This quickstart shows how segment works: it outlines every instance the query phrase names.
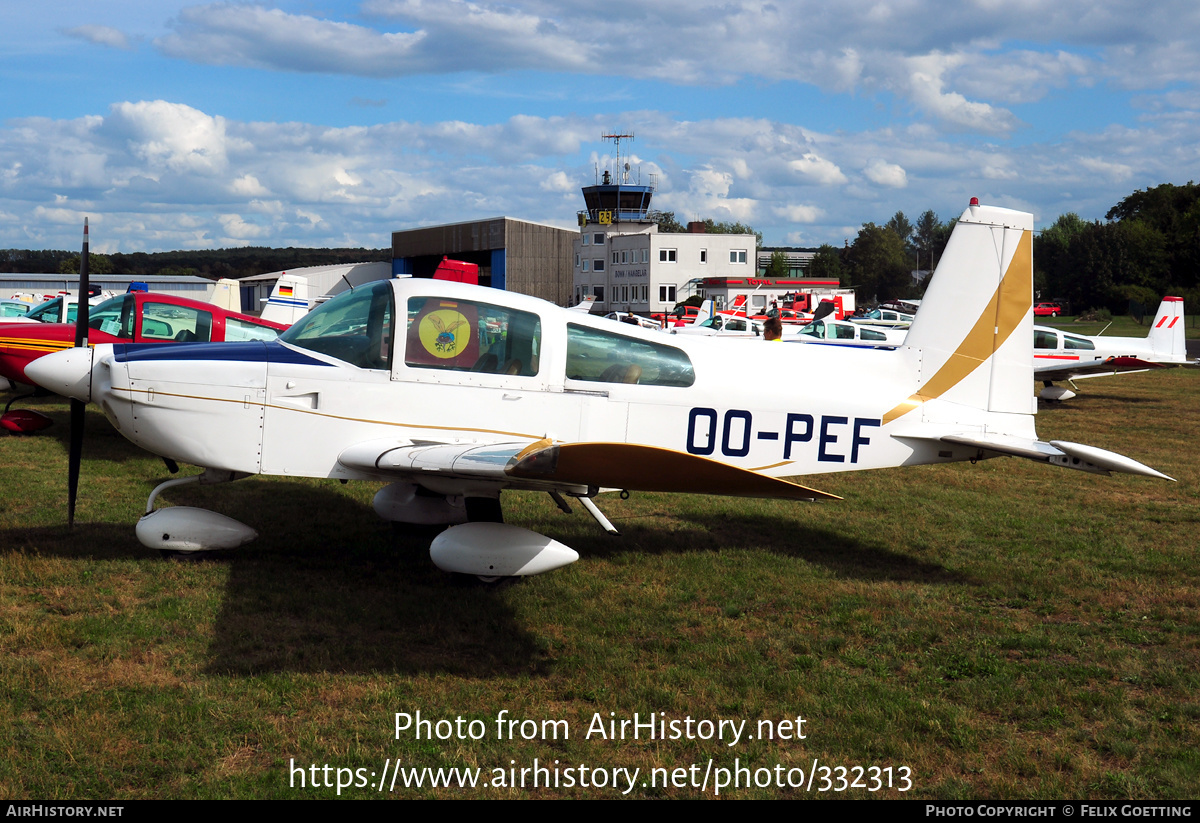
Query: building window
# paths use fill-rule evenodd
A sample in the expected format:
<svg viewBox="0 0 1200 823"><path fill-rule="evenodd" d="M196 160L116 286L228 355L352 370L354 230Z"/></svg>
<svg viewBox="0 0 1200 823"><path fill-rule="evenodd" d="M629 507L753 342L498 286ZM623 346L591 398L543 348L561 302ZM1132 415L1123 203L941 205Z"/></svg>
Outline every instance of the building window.
<svg viewBox="0 0 1200 823"><path fill-rule="evenodd" d="M590 260L584 259L582 262L582 271L587 273L590 269Z"/></svg>
<svg viewBox="0 0 1200 823"><path fill-rule="evenodd" d="M593 270L598 272L604 271L605 267L605 262L602 258L593 260Z"/></svg>
<svg viewBox="0 0 1200 823"><path fill-rule="evenodd" d="M601 284L593 287L593 295L597 302L604 302L604 288Z"/></svg>
<svg viewBox="0 0 1200 823"><path fill-rule="evenodd" d="M641 263L647 263L649 258L649 249L641 249Z"/></svg>
<svg viewBox="0 0 1200 823"><path fill-rule="evenodd" d="M595 233L593 236L593 245L603 245L605 236L603 233Z"/></svg>
<svg viewBox="0 0 1200 823"><path fill-rule="evenodd" d="M729 254L729 262L732 264L745 264L747 261L747 254L746 250L731 250Z"/></svg>
<svg viewBox="0 0 1200 823"><path fill-rule="evenodd" d="M669 302L674 303L676 300L676 285L659 285L659 302Z"/></svg>
<svg viewBox="0 0 1200 823"><path fill-rule="evenodd" d="M612 261L614 265L618 263L619 253L615 251L612 254Z"/></svg>
<svg viewBox="0 0 1200 823"><path fill-rule="evenodd" d="M660 249L659 256L660 262L676 262L677 258L677 249L665 249Z"/></svg>
<svg viewBox="0 0 1200 823"><path fill-rule="evenodd" d="M582 235L581 244L585 246L589 244L589 235L585 233Z"/></svg>
<svg viewBox="0 0 1200 823"><path fill-rule="evenodd" d="M575 258L575 267L579 269L581 262L580 254L576 253Z"/></svg>
<svg viewBox="0 0 1200 823"><path fill-rule="evenodd" d="M700 249L700 264L707 264L707 249Z"/></svg>
<svg viewBox="0 0 1200 823"><path fill-rule="evenodd" d="M628 251L621 251L621 263L623 264L628 262Z"/></svg>

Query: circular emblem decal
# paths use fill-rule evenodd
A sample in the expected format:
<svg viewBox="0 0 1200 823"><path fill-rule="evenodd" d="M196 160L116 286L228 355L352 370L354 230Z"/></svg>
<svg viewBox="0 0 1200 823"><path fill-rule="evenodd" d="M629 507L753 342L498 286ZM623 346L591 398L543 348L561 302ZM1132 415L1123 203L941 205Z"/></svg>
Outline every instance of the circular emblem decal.
<svg viewBox="0 0 1200 823"><path fill-rule="evenodd" d="M463 352L470 344L471 324L464 315L454 309L441 309L428 314L420 321L419 336L425 350L438 358L451 359Z"/></svg>

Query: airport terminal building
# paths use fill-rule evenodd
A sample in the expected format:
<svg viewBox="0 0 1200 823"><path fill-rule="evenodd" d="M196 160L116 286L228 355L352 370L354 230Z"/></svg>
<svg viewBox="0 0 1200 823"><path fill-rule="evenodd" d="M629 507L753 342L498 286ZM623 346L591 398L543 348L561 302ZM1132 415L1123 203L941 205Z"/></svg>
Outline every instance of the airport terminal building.
<svg viewBox="0 0 1200 823"><path fill-rule="evenodd" d="M660 233L649 204L655 187L629 182L629 172L623 171L615 178L606 171L600 183L582 188L587 209L578 213L580 230L572 246L574 302L588 296L595 297L594 311L625 311L645 315L671 310L675 304L694 294L706 278L751 278L757 273L756 238L753 234L706 234L703 223L690 224L688 233Z"/></svg>

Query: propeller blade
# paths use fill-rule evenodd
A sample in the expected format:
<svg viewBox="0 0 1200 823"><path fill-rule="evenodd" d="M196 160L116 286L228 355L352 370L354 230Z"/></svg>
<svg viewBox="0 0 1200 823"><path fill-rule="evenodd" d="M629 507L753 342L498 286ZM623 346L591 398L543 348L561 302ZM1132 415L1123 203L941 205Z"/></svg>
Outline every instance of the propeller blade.
<svg viewBox="0 0 1200 823"><path fill-rule="evenodd" d="M70 425L68 495L68 527L73 528L81 461L86 404L82 401L73 398L70 402Z"/></svg>
<svg viewBox="0 0 1200 823"><path fill-rule="evenodd" d="M70 406L70 432L68 478L68 527L73 528L80 468L84 430L86 403L72 398ZM80 279L77 304L76 347L87 347L89 296L90 287L88 275L89 263L89 234L87 218L85 218L80 269Z"/></svg>

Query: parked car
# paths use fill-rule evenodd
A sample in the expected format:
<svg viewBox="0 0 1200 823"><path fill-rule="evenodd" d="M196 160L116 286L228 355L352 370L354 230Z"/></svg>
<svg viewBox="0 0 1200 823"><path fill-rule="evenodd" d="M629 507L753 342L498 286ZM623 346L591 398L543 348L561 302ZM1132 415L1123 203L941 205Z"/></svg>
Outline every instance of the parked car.
<svg viewBox="0 0 1200 823"><path fill-rule="evenodd" d="M1041 317L1043 316L1056 317L1063 314L1063 309L1058 303L1037 303L1034 308L1034 315Z"/></svg>
<svg viewBox="0 0 1200 823"><path fill-rule="evenodd" d="M141 292L118 295L89 309L89 343L123 343L232 342L237 341L272 340L288 326L226 310L214 305L171 295ZM16 383L30 383L23 371L30 361L49 353L74 346L75 328L73 323L49 322L31 322L27 316L0 325L0 375ZM56 322L62 315L60 302L54 313L43 312L33 320L53 318ZM70 302L67 316L74 321L76 305Z"/></svg>

